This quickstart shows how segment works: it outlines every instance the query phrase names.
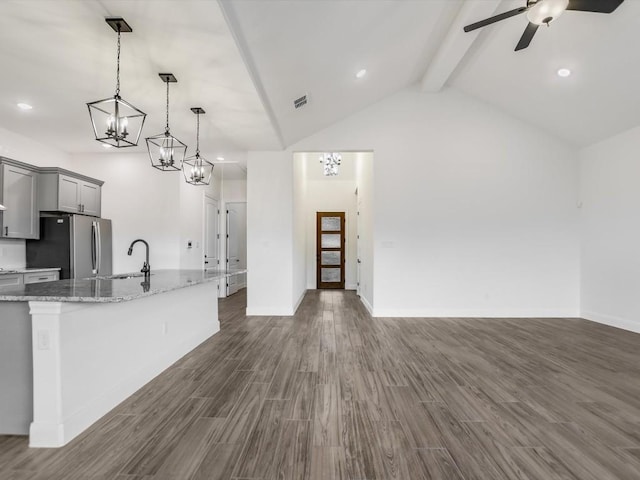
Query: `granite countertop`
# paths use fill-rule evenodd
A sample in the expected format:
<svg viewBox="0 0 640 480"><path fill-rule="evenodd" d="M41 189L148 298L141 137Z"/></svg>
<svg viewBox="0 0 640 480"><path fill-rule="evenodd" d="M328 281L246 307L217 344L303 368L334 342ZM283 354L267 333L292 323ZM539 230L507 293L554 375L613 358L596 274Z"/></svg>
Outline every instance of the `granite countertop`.
<svg viewBox="0 0 640 480"><path fill-rule="evenodd" d="M52 267L50 268L12 268L0 269L0 275L16 274L35 273L43 272L58 271L61 269L59 268Z"/></svg>
<svg viewBox="0 0 640 480"><path fill-rule="evenodd" d="M228 271L211 269L206 271L198 270L160 270L152 271L150 278L146 281L140 273L123 274L118 276L136 275L128 278L108 278L102 277L82 279L70 279L48 282L23 285L0 287L0 301L27 301L103 303L127 301L208 282L246 272L242 269Z"/></svg>

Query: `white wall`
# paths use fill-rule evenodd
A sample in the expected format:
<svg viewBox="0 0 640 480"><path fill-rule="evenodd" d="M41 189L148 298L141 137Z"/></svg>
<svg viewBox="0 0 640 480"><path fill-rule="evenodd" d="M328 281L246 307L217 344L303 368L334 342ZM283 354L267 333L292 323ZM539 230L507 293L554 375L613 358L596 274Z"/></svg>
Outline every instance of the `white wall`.
<svg viewBox="0 0 640 480"><path fill-rule="evenodd" d="M248 207L247 224L247 260L248 264L247 287L247 315L291 315L294 311L294 295L292 275L293 256L294 248L293 221L293 165L291 153L286 152L248 152L247 203Z"/></svg>
<svg viewBox="0 0 640 480"><path fill-rule="evenodd" d="M42 167L52 167L69 168L71 160L69 155L49 145L43 144L29 138L0 127L0 156Z"/></svg>
<svg viewBox="0 0 640 480"><path fill-rule="evenodd" d="M579 308L578 169L577 153L571 146L527 124L451 88L433 96L408 88L292 146L291 151L374 151L373 206L374 269L373 280L374 314L385 316L577 316ZM267 186L274 178L291 176L290 154L274 153L270 156L254 154L250 167L259 164ZM283 234L284 225L276 226L262 220L261 237L280 236L293 238L292 228ZM291 209L291 186L287 192L278 192L277 209ZM286 291L293 273L282 279L281 309L289 308ZM250 169L248 188L251 198L254 177ZM254 266L250 257L249 270Z"/></svg>
<svg viewBox="0 0 640 480"><path fill-rule="evenodd" d="M0 156L41 167L54 166L65 168L69 168L71 159L67 154L48 145L45 145L0 127ZM26 258L25 241L17 239L0 239L0 268L21 268L26 266Z"/></svg>
<svg viewBox="0 0 640 480"><path fill-rule="evenodd" d="M225 202L247 202L247 180L231 180L223 179L223 197Z"/></svg>
<svg viewBox="0 0 640 480"><path fill-rule="evenodd" d="M293 183L292 187L293 191L293 239L292 278L293 298L294 302L293 309L294 312L301 303L308 287L307 281L308 269L307 252L308 230L306 226L307 222L308 208L308 167L307 162L302 159L299 154L293 154Z"/></svg>
<svg viewBox="0 0 640 480"><path fill-rule="evenodd" d="M180 243L181 215L180 196L181 182L184 182L181 172L162 172L151 167L148 156L143 153L125 153L117 151L100 154L86 154L72 156L71 170L105 181L102 190L102 217L112 219L113 241L113 273L133 272L140 269L144 260L144 246L137 244L131 257L126 254L131 242L139 237L150 243L150 264L152 269L180 268Z"/></svg>
<svg viewBox="0 0 640 480"><path fill-rule="evenodd" d="M150 262L152 269L203 269L204 211L204 193L219 200L221 189L220 179L214 174L210 186L193 186L185 182L182 172L162 172L151 167L147 153L122 153L115 150L100 154L80 154L72 156L71 170L106 181L102 189L102 217L112 219L113 233L113 273L131 272L139 270L144 259L144 248L136 246L132 256L127 255L129 244L137 238L143 238L150 243ZM193 243L191 248L187 247L189 239Z"/></svg>
<svg viewBox="0 0 640 480"><path fill-rule="evenodd" d="M581 316L599 322L640 332L640 303L637 298L640 287L640 224L638 217L640 202L640 190L637 185L640 174L640 163L637 158L640 147L640 126L580 151L581 166L580 177L582 206L581 211Z"/></svg>

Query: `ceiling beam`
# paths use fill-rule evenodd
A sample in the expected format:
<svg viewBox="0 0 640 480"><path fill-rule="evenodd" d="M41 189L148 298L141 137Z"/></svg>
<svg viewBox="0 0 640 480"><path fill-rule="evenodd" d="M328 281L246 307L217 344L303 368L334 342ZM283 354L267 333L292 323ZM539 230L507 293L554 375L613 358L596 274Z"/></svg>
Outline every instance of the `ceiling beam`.
<svg viewBox="0 0 640 480"><path fill-rule="evenodd" d="M286 146L282 132L259 74L258 70L247 42L243 34L235 11L230 0L217 0L232 35L252 81L265 110L269 118L280 145L283 150Z"/></svg>
<svg viewBox="0 0 640 480"><path fill-rule="evenodd" d="M462 30L464 26L491 16L495 13L502 0L467 0L460 9L438 50L430 63L421 83L422 91L428 93L436 93L440 91L472 45L476 41L481 29L466 33Z"/></svg>

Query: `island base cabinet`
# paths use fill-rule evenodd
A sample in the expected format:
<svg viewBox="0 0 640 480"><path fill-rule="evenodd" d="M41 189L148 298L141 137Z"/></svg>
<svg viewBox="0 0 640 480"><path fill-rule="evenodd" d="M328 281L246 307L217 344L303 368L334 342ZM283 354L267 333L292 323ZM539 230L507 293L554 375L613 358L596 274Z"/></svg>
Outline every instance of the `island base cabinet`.
<svg viewBox="0 0 640 480"><path fill-rule="evenodd" d="M64 445L180 358L219 331L216 282L209 282L129 301L106 303L29 302L32 322L33 362L33 421L30 427L30 447L59 447Z"/></svg>
<svg viewBox="0 0 640 480"><path fill-rule="evenodd" d="M0 378L2 382L0 390L0 435L25 435L29 433L29 426L33 418L32 354L31 329L28 304L24 302L4 302L2 306L0 322Z"/></svg>

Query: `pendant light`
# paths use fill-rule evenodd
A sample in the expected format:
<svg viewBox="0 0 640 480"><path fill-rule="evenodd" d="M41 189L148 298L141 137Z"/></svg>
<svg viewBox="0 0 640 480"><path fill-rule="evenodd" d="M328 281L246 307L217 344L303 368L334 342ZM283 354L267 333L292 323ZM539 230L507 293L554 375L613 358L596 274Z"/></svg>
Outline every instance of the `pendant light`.
<svg viewBox="0 0 640 480"><path fill-rule="evenodd" d="M162 171L179 171L182 163L185 157L187 146L182 142L170 134L169 119L169 83L177 83L177 80L173 74L169 73L160 73L159 76L166 84L166 124L164 133L159 134L152 137L146 138L147 147L152 166Z"/></svg>
<svg viewBox="0 0 640 480"><path fill-rule="evenodd" d="M193 185L209 185L213 170L214 165L202 157L200 156L199 145L200 114L204 114L206 112L200 107L194 107L190 110L197 115L197 120L196 153L195 155L184 160L182 164L182 169L186 182Z"/></svg>
<svg viewBox="0 0 640 480"><path fill-rule="evenodd" d="M87 104L96 140L118 148L136 146L139 140L146 114L120 97L120 65L121 33L133 32L131 28L122 17L108 17L105 21L118 33L117 48L117 74L115 96L88 103Z"/></svg>

